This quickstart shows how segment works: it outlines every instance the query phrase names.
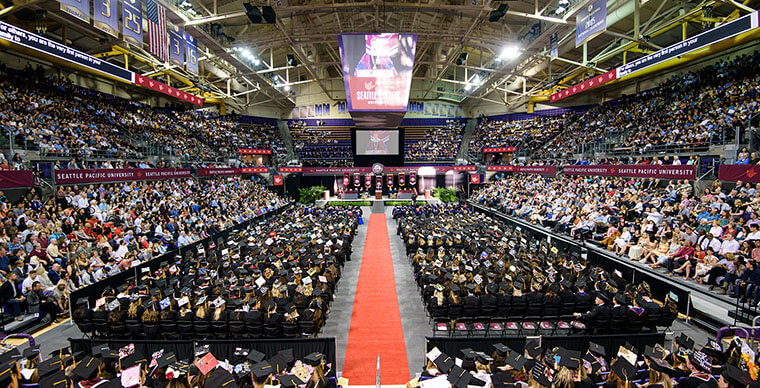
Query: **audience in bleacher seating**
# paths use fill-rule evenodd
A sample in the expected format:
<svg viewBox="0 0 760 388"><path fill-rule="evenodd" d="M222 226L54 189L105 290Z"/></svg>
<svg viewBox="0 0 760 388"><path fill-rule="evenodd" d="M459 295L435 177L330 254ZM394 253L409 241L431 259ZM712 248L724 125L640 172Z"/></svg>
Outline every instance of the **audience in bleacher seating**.
<svg viewBox="0 0 760 388"><path fill-rule="evenodd" d="M192 179L134 182L69 187L59 186L51 199L43 203L33 191L16 204L11 204L2 196L0 215L4 221L4 227L0 229L0 280L4 281L10 291L0 292L0 305L9 306L17 317L20 312L10 295L25 295L35 279L33 273L43 268L49 279L41 278L45 295L53 294L64 307L69 292L125 270L174 249L214 234L250 218L284 206L287 202L255 182L237 177L208 179L202 182ZM9 277L12 272L19 278L14 281Z"/></svg>
<svg viewBox="0 0 760 388"><path fill-rule="evenodd" d="M294 149L302 163L306 167L353 167L353 152L351 148L351 135L349 127L332 128L324 126L324 122L318 122L316 127L309 127L304 120L291 120L288 123L292 136Z"/></svg>
<svg viewBox="0 0 760 388"><path fill-rule="evenodd" d="M38 151L43 156L70 158L144 159L145 155L170 156L186 161L220 160L238 156L238 148L265 148L273 150L273 164L282 163L286 153L277 129L266 125L240 124L237 116L222 116L206 112L182 112L169 109L156 108L73 85L70 81L27 69L22 72L4 69L0 83L3 93L0 97L0 129L7 138L12 133L15 147L26 150Z"/></svg>
<svg viewBox="0 0 760 388"><path fill-rule="evenodd" d="M162 263L158 269L141 277L136 283L103 292L103 302L90 310L84 305L78 306L74 318L83 330L96 331L98 336L116 338L240 338L316 336L329 312L329 306L344 262L350 259L351 247L361 213L360 207L300 207L284 215L254 224L208 249L204 247L186 257Z"/></svg>
<svg viewBox="0 0 760 388"><path fill-rule="evenodd" d="M742 55L730 60L723 60L696 71L687 72L673 76L658 87L594 107L566 125L564 130L541 147L533 156L543 158L553 158L589 150L595 145L607 146L601 151L634 154L643 154L655 152L691 152L706 148L711 144L721 144L735 138L737 131L742 131L746 126L747 119L758 112L758 101L760 53L756 52L752 55Z"/></svg>
<svg viewBox="0 0 760 388"><path fill-rule="evenodd" d="M482 154L482 148L495 147L516 147L517 151L523 151L532 152L563 130L564 126L575 118L574 114L568 113L560 116L538 116L531 119L514 121L491 121L486 118L482 119L472 135L469 145L468 153L469 157L475 160L481 160L486 156ZM488 164L504 164L497 159L488 160Z"/></svg>
<svg viewBox="0 0 760 388"><path fill-rule="evenodd" d="M649 265L654 269L662 267L672 274L713 287L719 286L721 291L742 297L742 303L759 303L760 270L756 270L755 262L760 256L760 207L760 185L738 182L732 190L724 190L718 182L705 189L703 193L696 193L688 181L666 181L625 178L597 177L565 177L553 178L530 175L518 175L488 184L471 197L474 201L505 213L578 238L591 239L615 253Z"/></svg>
<svg viewBox="0 0 760 388"><path fill-rule="evenodd" d="M464 127L464 123L457 120L447 120L445 125L440 127L426 127L421 130L414 128L406 128L404 136L404 146L405 160L410 161L445 161L454 160L459 149L462 139L462 131Z"/></svg>
<svg viewBox="0 0 760 388"><path fill-rule="evenodd" d="M593 330L599 333L635 332L645 327L669 326L676 317L678 310L676 303L667 297L663 306L653 302L647 284L634 285L617 273L611 273L591 265L579 257L574 257L505 224L461 205L420 205L394 208L393 215L397 220L397 232L405 243L415 271L415 276L432 319L445 324L452 321L456 331L458 319L465 323L484 317L499 317L500 331L515 325L514 332L535 333L539 331L538 325L550 326L553 333L555 323L569 330ZM472 327L468 331L487 331L485 327L479 329ZM520 328L516 327L521 320L529 321ZM651 314L655 320L647 320Z"/></svg>

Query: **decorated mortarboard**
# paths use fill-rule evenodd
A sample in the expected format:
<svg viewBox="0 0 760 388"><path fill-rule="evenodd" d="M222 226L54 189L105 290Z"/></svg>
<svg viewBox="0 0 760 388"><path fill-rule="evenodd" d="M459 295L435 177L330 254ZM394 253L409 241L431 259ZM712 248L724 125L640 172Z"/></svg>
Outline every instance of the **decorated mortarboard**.
<svg viewBox="0 0 760 388"><path fill-rule="evenodd" d="M553 381L553 370L549 368L541 362L537 362L531 370L530 374L532 379L541 385L546 386L551 386Z"/></svg>
<svg viewBox="0 0 760 388"><path fill-rule="evenodd" d="M598 344L591 342L590 341L588 351L595 355L599 356L604 357L606 356L606 352L604 347Z"/></svg>
<svg viewBox="0 0 760 388"><path fill-rule="evenodd" d="M624 381L634 381L636 374L636 367L632 364L628 362L625 358L618 358L615 362L611 367L613 372Z"/></svg>
<svg viewBox="0 0 760 388"><path fill-rule="evenodd" d="M683 347L689 349L693 349L695 343L694 340L689 337L684 333L681 333L676 339L676 343L679 347Z"/></svg>
<svg viewBox="0 0 760 388"><path fill-rule="evenodd" d="M726 369L720 375L726 380L739 387L748 387L754 383L749 373L742 370L733 365L728 364L730 365L726 365Z"/></svg>
<svg viewBox="0 0 760 388"><path fill-rule="evenodd" d="M96 373L98 368L101 364L100 360L90 356L88 356L78 363L76 367L73 371L74 375L86 380L91 379Z"/></svg>
<svg viewBox="0 0 760 388"><path fill-rule="evenodd" d="M505 361L506 363L516 370L522 370L526 362L526 358L522 355L514 351L510 351Z"/></svg>
<svg viewBox="0 0 760 388"><path fill-rule="evenodd" d="M268 362L264 361L252 365L250 369L255 379L264 379L275 373L274 369Z"/></svg>
<svg viewBox="0 0 760 388"><path fill-rule="evenodd" d="M237 388L238 386L233 375L223 368L215 368L208 377L205 384L206 388Z"/></svg>
<svg viewBox="0 0 760 388"><path fill-rule="evenodd" d="M237 357L246 358L248 355L250 351L250 350L245 348L237 347L234 352L233 355Z"/></svg>
<svg viewBox="0 0 760 388"><path fill-rule="evenodd" d="M501 343L497 343L493 345L493 346L497 354L504 356L511 352L511 349L505 345Z"/></svg>
<svg viewBox="0 0 760 388"><path fill-rule="evenodd" d="M669 374L667 375L673 376L674 368L666 361L662 359L656 358L652 358L650 361L650 368L659 372Z"/></svg>
<svg viewBox="0 0 760 388"><path fill-rule="evenodd" d="M279 375L281 376L277 376L277 380L280 382L283 387L295 387L300 386L306 384L306 382L302 381L301 378L295 375Z"/></svg>
<svg viewBox="0 0 760 388"><path fill-rule="evenodd" d="M702 352L712 357L717 358L722 358L725 356L723 352L723 348L721 344L717 341L713 340L708 340L707 344L702 348Z"/></svg>
<svg viewBox="0 0 760 388"><path fill-rule="evenodd" d="M594 355L589 352L587 352L584 356L582 360L584 367L588 367L591 368L592 372L595 373L601 368L602 364L596 359Z"/></svg>
<svg viewBox="0 0 760 388"><path fill-rule="evenodd" d="M712 357L711 357L700 351L695 351L690 355L689 359L694 366L699 369L705 372L710 373L712 372Z"/></svg>

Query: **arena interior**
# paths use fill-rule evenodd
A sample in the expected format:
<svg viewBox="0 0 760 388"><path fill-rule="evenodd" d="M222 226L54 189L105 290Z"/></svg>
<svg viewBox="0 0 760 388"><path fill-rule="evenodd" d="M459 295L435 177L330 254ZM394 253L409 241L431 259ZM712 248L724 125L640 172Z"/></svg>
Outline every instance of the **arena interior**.
<svg viewBox="0 0 760 388"><path fill-rule="evenodd" d="M760 221L760 0L0 0L0 388L129 388L353 388L357 387L486 388L724 388L759 387Z"/></svg>

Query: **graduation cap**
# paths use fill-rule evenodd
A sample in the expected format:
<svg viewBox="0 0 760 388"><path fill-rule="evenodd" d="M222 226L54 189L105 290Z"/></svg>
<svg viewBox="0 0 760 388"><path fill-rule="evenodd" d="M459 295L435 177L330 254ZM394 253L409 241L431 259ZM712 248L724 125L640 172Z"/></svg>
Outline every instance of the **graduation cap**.
<svg viewBox="0 0 760 388"><path fill-rule="evenodd" d="M732 365L728 364L725 369L721 375L726 380L740 387L748 387L754 382L751 377L748 373Z"/></svg>
<svg viewBox="0 0 760 388"><path fill-rule="evenodd" d="M168 352L170 353L164 353L160 358L156 359L157 367L159 368L163 368L177 361L177 357L176 356L173 352Z"/></svg>
<svg viewBox="0 0 760 388"><path fill-rule="evenodd" d="M41 346L37 345L28 348L24 350L23 355L23 357L31 360L32 359L39 357L40 351L40 347Z"/></svg>
<svg viewBox="0 0 760 388"><path fill-rule="evenodd" d="M601 356L602 357L606 356L605 348L602 346L598 344L591 342L590 341L588 351L597 356Z"/></svg>
<svg viewBox="0 0 760 388"><path fill-rule="evenodd" d="M476 361L480 363L486 365L487 365L494 360L491 357L486 354L482 352L476 352Z"/></svg>
<svg viewBox="0 0 760 388"><path fill-rule="evenodd" d="M541 362L537 362L531 370L531 378L541 385L544 386L551 386L553 379L553 371Z"/></svg>
<svg viewBox="0 0 760 388"><path fill-rule="evenodd" d="M531 358L535 358L539 356L542 352L542 348L540 342L540 338L526 338L525 350Z"/></svg>
<svg viewBox="0 0 760 388"><path fill-rule="evenodd" d="M559 353L559 357L560 355L559 365L575 370L580 368L581 353L578 351L564 350Z"/></svg>
<svg viewBox="0 0 760 388"><path fill-rule="evenodd" d="M501 371L491 376L492 384L494 388L510 388L514 387L515 381L510 372L505 371Z"/></svg>
<svg viewBox="0 0 760 388"><path fill-rule="evenodd" d="M441 353L433 362L441 373L447 373L455 365L455 361L450 357L443 353Z"/></svg>
<svg viewBox="0 0 760 388"><path fill-rule="evenodd" d="M259 363L263 361L266 356L265 354L254 349L250 349L248 353L246 359L254 363Z"/></svg>
<svg viewBox="0 0 760 388"><path fill-rule="evenodd" d="M676 343L679 347L683 347L689 349L693 349L695 343L694 340L689 337L684 333L681 333L676 339Z"/></svg>
<svg viewBox="0 0 760 388"><path fill-rule="evenodd" d="M712 357L711 357L700 351L695 351L691 353L689 358L692 364L699 369L705 372L710 373L712 372Z"/></svg>
<svg viewBox="0 0 760 388"><path fill-rule="evenodd" d="M495 343L497 344L493 344L493 346L497 354L501 356L505 356L512 351L511 350L510 348L501 343Z"/></svg>
<svg viewBox="0 0 760 388"><path fill-rule="evenodd" d="M215 368L211 373L207 379L205 384L207 388L237 388L238 386L234 378L235 377L223 368Z"/></svg>
<svg viewBox="0 0 760 388"><path fill-rule="evenodd" d="M644 356L650 359L660 359L664 358L664 352L660 349L652 347L647 345L644 352Z"/></svg>
<svg viewBox="0 0 760 388"><path fill-rule="evenodd" d="M133 353L121 360L121 370L125 370L131 367L139 364L143 364L148 362L146 358L143 355L136 351L133 352Z"/></svg>
<svg viewBox="0 0 760 388"><path fill-rule="evenodd" d="M636 373L636 367L628 362L626 359L621 357L622 358L618 358L612 366L612 371L620 378L625 381L631 381L635 379Z"/></svg>
<svg viewBox="0 0 760 388"><path fill-rule="evenodd" d="M279 375L281 376L277 376L277 380L280 381L281 385L284 387L294 387L306 384L306 382L302 381L298 376L294 375Z"/></svg>
<svg viewBox="0 0 760 388"><path fill-rule="evenodd" d="M656 371L667 374L672 377L674 369L667 361L657 358L652 358L650 362L650 368Z"/></svg>
<svg viewBox="0 0 760 388"><path fill-rule="evenodd" d="M264 361L255 364L251 366L251 372L256 380L262 380L267 378L274 373L274 369L268 362Z"/></svg>
<svg viewBox="0 0 760 388"><path fill-rule="evenodd" d="M526 358L522 355L517 352L511 351L506 359L506 363L516 370L522 370L526 362Z"/></svg>
<svg viewBox="0 0 760 388"><path fill-rule="evenodd" d="M447 378L449 382L451 382L454 387L459 388L465 388L469 385L481 386L485 385L485 382L476 378L471 374L467 371L460 367L455 365L449 373Z"/></svg>
<svg viewBox="0 0 760 388"><path fill-rule="evenodd" d="M76 365L76 367L73 371L74 375L80 377L85 380L88 380L93 377L98 368L101 364L100 360L90 356L88 356Z"/></svg>
<svg viewBox="0 0 760 388"><path fill-rule="evenodd" d="M2 354L0 354L0 363L3 363L8 362L12 360L16 360L22 358L21 354L18 349L14 347Z"/></svg>
<svg viewBox="0 0 760 388"><path fill-rule="evenodd" d="M57 372L45 375L39 379L39 386L47 388L64 388L68 387L69 379L65 374L64 370L58 370ZM0 366L0 383L5 383L6 378L10 379L10 368L6 369L5 365Z"/></svg>
<svg viewBox="0 0 760 388"><path fill-rule="evenodd" d="M316 352L308 355L303 359L308 365L316 367L321 365L324 359L324 355L318 352Z"/></svg>
<svg viewBox="0 0 760 388"><path fill-rule="evenodd" d="M723 352L722 345L718 341L712 340L708 340L707 344L702 348L702 352L712 357L717 358L722 358L725 356Z"/></svg>
<svg viewBox="0 0 760 388"><path fill-rule="evenodd" d="M591 368L593 373L595 373L601 368L602 364L596 359L594 355L589 352L588 352L584 355L583 360L584 364L588 363Z"/></svg>
<svg viewBox="0 0 760 388"><path fill-rule="evenodd" d="M465 359L470 360L474 359L477 355L477 353L473 350L470 348L464 348L466 349L462 349L459 351L463 354Z"/></svg>

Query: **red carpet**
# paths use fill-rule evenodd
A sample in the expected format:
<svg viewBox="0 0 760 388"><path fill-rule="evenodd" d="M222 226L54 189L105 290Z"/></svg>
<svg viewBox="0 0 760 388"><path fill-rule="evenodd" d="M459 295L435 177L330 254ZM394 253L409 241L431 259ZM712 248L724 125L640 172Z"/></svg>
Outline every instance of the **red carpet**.
<svg viewBox="0 0 760 388"><path fill-rule="evenodd" d="M363 254L353 308L342 376L348 378L351 385L375 385L377 355L380 355L381 384L386 385L404 384L410 380L409 370L396 289L391 252L385 214L371 214Z"/></svg>

